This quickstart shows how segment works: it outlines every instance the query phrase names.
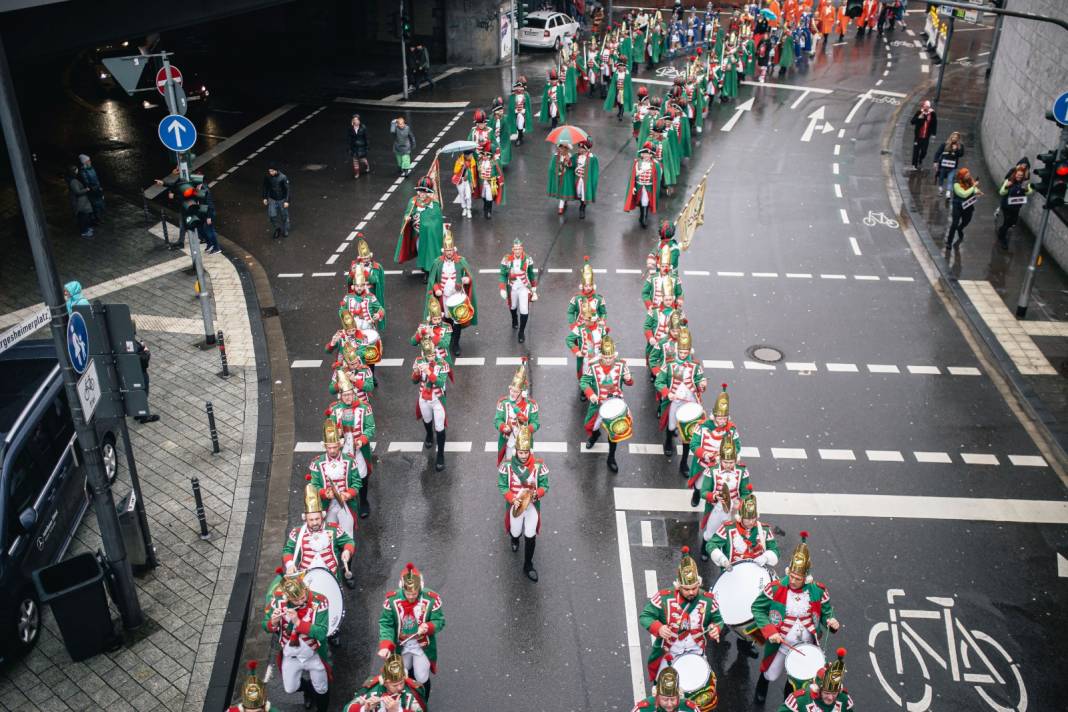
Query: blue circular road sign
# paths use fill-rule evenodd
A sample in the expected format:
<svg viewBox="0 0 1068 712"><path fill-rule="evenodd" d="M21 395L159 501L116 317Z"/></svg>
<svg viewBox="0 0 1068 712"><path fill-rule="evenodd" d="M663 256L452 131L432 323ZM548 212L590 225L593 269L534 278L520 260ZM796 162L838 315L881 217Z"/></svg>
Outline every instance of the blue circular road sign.
<svg viewBox="0 0 1068 712"><path fill-rule="evenodd" d="M1052 108L1052 113L1056 121L1063 126L1068 126L1068 91L1060 95L1055 101Z"/></svg>
<svg viewBox="0 0 1068 712"><path fill-rule="evenodd" d="M193 123L182 115L172 114L165 117L158 126L158 134L163 145L172 151L179 152L187 151L193 146L197 139L197 133Z"/></svg>
<svg viewBox="0 0 1068 712"><path fill-rule="evenodd" d="M72 312L68 321L67 334L67 348L71 365L78 374L83 374L89 364L89 340L87 328L84 319L80 313Z"/></svg>

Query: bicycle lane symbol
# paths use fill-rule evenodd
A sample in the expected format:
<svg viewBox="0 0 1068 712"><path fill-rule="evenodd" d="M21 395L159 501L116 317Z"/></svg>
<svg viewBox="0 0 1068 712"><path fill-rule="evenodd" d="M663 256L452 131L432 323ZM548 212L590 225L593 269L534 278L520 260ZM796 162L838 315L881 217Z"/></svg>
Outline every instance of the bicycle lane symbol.
<svg viewBox="0 0 1068 712"><path fill-rule="evenodd" d="M876 623L870 630L868 640L870 660L876 677L895 706L914 712L930 710L934 689L928 658L950 674L953 683L971 685L984 703L996 712L1027 712L1028 696L1019 666L1001 644L981 630L967 628L953 612L954 598L931 596L925 600L937 605L936 611L894 608L895 598L906 596L902 589L888 589L889 620ZM932 646L910 622L923 620L941 622L945 640ZM902 654L905 650L912 658L906 661ZM917 678L922 678L922 692L917 683Z"/></svg>
<svg viewBox="0 0 1068 712"><path fill-rule="evenodd" d="M869 227L873 227L878 224L892 229L896 229L900 226L897 221L889 217L880 211L878 212L869 210L868 215L861 219L863 224Z"/></svg>

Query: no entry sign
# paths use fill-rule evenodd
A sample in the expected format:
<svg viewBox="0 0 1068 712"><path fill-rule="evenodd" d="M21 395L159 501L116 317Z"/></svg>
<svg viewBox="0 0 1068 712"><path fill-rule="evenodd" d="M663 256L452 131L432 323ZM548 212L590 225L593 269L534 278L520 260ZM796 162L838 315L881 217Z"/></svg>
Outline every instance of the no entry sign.
<svg viewBox="0 0 1068 712"><path fill-rule="evenodd" d="M167 71L165 67L158 70L155 80L158 92L162 95L166 95L166 87ZM169 68L170 72L170 78L180 86L183 82L183 76L179 69L175 66L171 65Z"/></svg>

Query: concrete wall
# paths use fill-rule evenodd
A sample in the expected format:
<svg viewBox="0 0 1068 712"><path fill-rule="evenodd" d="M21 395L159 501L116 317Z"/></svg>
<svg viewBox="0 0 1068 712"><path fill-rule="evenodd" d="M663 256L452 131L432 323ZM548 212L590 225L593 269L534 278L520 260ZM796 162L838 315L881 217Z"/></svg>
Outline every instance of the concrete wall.
<svg viewBox="0 0 1068 712"><path fill-rule="evenodd" d="M1056 96L1068 89L1068 32L1054 25L1006 17L991 76L981 128L981 140L991 174L1000 179L1021 156L1028 156L1034 165L1036 155L1056 147L1059 135L1058 126L1044 118ZM1006 9L1068 19L1068 0L1008 0ZM1063 268L1068 268L1068 227L1053 215L1046 243L1048 250ZM1021 216L1036 233L1042 217L1041 200L1032 200Z"/></svg>
<svg viewBox="0 0 1068 712"><path fill-rule="evenodd" d="M445 0L445 29L447 53L446 63L473 66L492 65L498 63L500 55L499 38L499 10L504 0Z"/></svg>

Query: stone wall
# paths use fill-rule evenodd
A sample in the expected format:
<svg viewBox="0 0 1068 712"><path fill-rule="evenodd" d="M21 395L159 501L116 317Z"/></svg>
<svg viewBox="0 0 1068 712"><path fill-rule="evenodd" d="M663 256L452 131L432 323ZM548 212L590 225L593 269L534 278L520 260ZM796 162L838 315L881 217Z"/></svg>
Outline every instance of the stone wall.
<svg viewBox="0 0 1068 712"><path fill-rule="evenodd" d="M991 174L1000 179L1021 156L1028 156L1034 165L1036 155L1056 147L1059 135L1058 126L1044 118L1056 96L1068 89L1068 57L1064 51L1068 44L1068 32L1056 25L1006 17L991 76L982 122L981 140ZM1068 0L1009 0L1006 9L1068 19ZM1068 227L1053 215L1046 241L1048 250L1063 268L1068 268ZM1032 200L1021 216L1036 233L1042 218L1041 200Z"/></svg>
<svg viewBox="0 0 1068 712"><path fill-rule="evenodd" d="M482 66L497 64L500 58L499 34L500 28L499 10L504 0L445 0L445 29L447 53L446 63L457 65Z"/></svg>

